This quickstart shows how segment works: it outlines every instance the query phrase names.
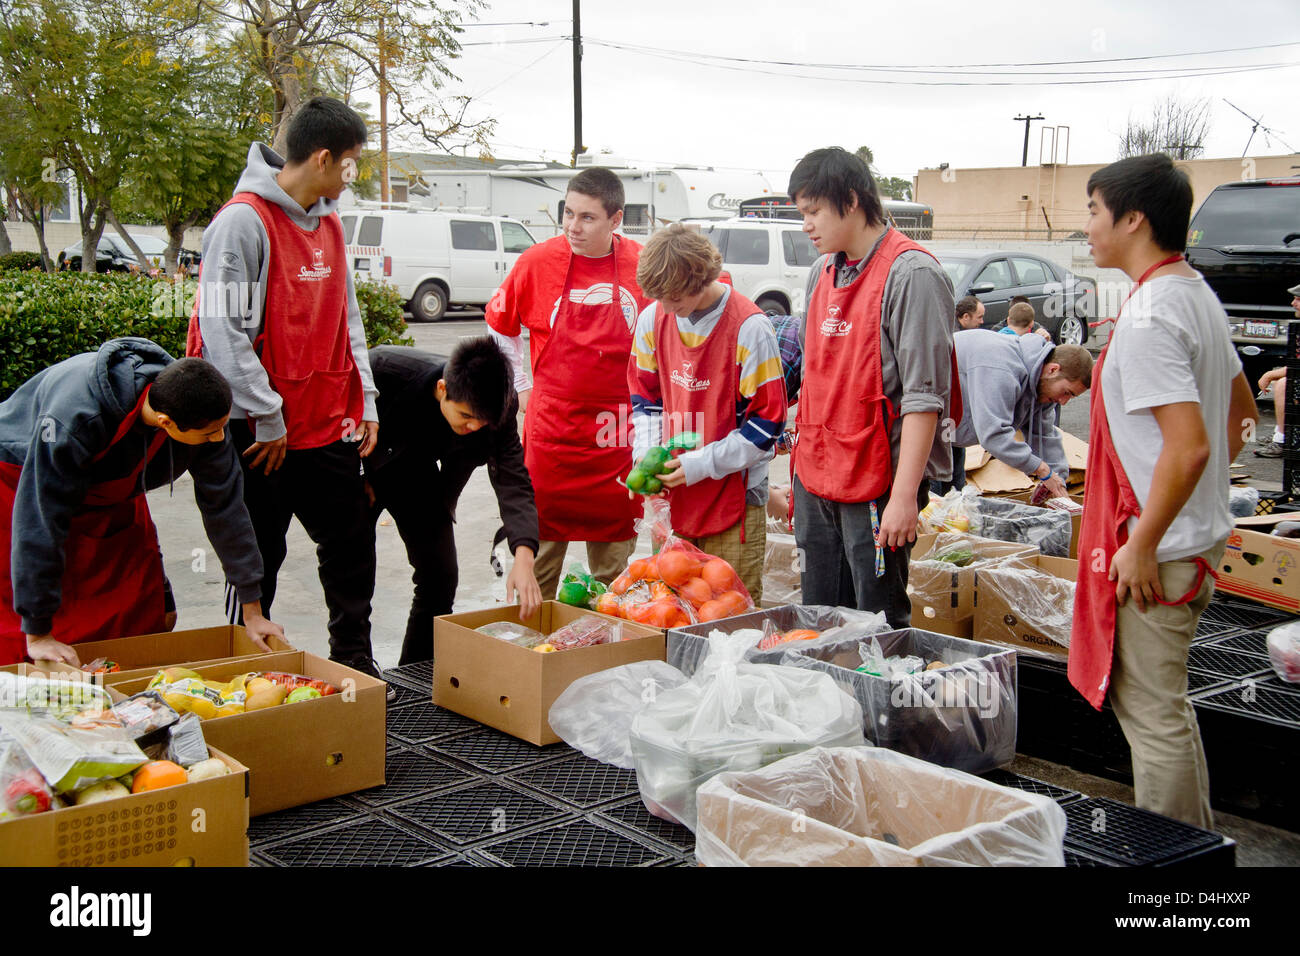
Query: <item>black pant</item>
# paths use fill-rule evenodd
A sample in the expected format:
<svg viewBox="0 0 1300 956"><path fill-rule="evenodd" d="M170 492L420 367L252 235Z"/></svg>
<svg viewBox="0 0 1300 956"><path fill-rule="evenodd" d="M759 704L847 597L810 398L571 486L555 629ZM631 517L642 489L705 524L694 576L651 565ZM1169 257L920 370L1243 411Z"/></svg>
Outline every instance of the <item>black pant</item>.
<svg viewBox="0 0 1300 956"><path fill-rule="evenodd" d="M870 502L840 503L821 498L806 490L796 474L793 484L795 503L795 538L803 563L801 579L802 601L805 605L842 606L872 612L884 612L892 628L910 627L911 603L906 591L912 544L894 550L884 549L884 574L876 577L876 547L870 515ZM878 515L882 517L889 498L887 493L876 501ZM923 482L918 494L918 508L926 501L928 490Z"/></svg>
<svg viewBox="0 0 1300 956"><path fill-rule="evenodd" d="M451 613L458 583L458 567L452 517L439 488L436 464L413 465L400 459L367 476L375 495L375 502L371 510L372 525L384 509L389 512L405 545L409 562L413 569L414 593L398 666L429 660L433 658L433 623L436 616Z"/></svg>
<svg viewBox="0 0 1300 956"><path fill-rule="evenodd" d="M296 516L317 548L320 579L329 616L330 658L341 661L371 656L370 617L376 570L374 524L370 515L360 472L359 443L337 442L320 448L288 451L280 468L266 476L263 466L251 471L241 453L255 441L247 421L236 419L230 422L232 438L243 462L244 496L264 564L261 601L263 614L270 618L279 570L287 554L286 537L291 520Z"/></svg>
<svg viewBox="0 0 1300 956"><path fill-rule="evenodd" d="M929 482L929 487L932 492L940 496L945 496L949 490L962 490L966 484L966 474L965 469L966 451L965 447L953 444L951 448L953 464L952 469L952 478L948 481L933 479Z"/></svg>

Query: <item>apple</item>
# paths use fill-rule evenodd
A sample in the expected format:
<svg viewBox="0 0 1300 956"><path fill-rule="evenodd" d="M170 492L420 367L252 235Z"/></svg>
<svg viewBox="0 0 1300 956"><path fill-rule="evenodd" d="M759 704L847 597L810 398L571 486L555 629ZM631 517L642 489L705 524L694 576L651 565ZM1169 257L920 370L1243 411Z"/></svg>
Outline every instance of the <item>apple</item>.
<svg viewBox="0 0 1300 956"><path fill-rule="evenodd" d="M285 700L285 704L290 704L308 700L316 699L322 696L319 690L312 687L300 687L289 693Z"/></svg>

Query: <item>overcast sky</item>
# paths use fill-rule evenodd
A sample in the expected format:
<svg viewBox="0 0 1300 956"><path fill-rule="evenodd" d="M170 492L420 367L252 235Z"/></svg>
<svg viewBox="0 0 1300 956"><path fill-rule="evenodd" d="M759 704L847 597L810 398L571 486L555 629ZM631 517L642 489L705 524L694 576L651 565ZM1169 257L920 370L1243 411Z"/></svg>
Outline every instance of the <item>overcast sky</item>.
<svg viewBox="0 0 1300 956"><path fill-rule="evenodd" d="M1300 150L1300 4L1297 0L1037 2L1002 0L879 3L770 0L662 0L653 4L583 0L584 144L628 160L786 171L807 151L822 145L871 146L882 174L911 178L920 167L1019 166L1025 128L1014 115L1043 115L1031 133L1030 162L1038 158L1041 126L1070 126L1070 163L1109 162L1130 113L1139 117L1167 93L1212 100L1212 123L1206 157L1240 156L1251 133L1251 122L1224 102L1226 98L1276 131L1268 138L1256 132L1249 151L1256 156ZM572 60L568 41L504 42L569 35L572 0L493 0L461 38L468 46L452 67L462 80L449 89L475 95L474 114L498 120L493 149L497 156L567 160L572 144ZM1285 63L1280 69L1122 83L992 86L989 81L1114 79L1120 70L1209 72ZM1003 67L1001 75L969 76L813 68L814 64L944 67L1087 61L1079 64ZM1098 64L1090 62L1290 43L1266 49ZM678 52L652 55L598 45L597 40ZM701 60L697 54L763 61L792 61L800 66ZM549 21L549 26L501 25L510 21ZM903 85L955 81L982 85Z"/></svg>

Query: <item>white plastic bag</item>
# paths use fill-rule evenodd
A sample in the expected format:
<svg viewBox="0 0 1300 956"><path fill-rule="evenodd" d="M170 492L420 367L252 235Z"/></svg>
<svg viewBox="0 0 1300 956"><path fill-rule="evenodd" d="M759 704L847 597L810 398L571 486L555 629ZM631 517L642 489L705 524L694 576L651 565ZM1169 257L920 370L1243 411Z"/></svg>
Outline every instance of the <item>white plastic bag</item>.
<svg viewBox="0 0 1300 956"><path fill-rule="evenodd" d="M688 683L664 693L634 717L631 729L631 750L643 801L652 814L695 828L695 793L700 784L721 771L753 769L813 746L864 746L861 706L826 674L785 666L745 663L743 657L762 635L754 633L729 635L716 631L709 635L710 652Z"/></svg>
<svg viewBox="0 0 1300 956"><path fill-rule="evenodd" d="M556 698L549 712L548 721L553 731L568 744L593 759L625 769L633 768L629 733L633 718L661 694L685 683L688 678L678 670L662 661L641 661L590 674L573 682Z"/></svg>
<svg viewBox="0 0 1300 956"><path fill-rule="evenodd" d="M1280 679L1289 683L1300 684L1300 622L1290 622L1272 630L1267 637L1267 647L1270 661L1275 672Z"/></svg>
<svg viewBox="0 0 1300 956"><path fill-rule="evenodd" d="M696 856L705 866L1064 866L1063 843L1067 822L1063 809L1048 797L993 784L983 779L880 748L817 748L791 756L753 772L730 772L717 775L700 787Z"/></svg>

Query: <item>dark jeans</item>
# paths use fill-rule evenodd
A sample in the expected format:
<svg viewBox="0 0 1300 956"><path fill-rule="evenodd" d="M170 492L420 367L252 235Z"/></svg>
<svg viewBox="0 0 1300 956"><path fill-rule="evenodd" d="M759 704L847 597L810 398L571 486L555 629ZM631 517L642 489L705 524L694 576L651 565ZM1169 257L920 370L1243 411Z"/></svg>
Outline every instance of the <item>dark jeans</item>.
<svg viewBox="0 0 1300 956"><path fill-rule="evenodd" d="M802 604L840 606L875 612L884 612L892 628L910 627L911 604L906 592L911 544L898 549L884 551L885 566L882 578L875 575L876 549L870 515L870 502L840 503L821 498L807 491L796 474L793 482L795 506L795 537L803 565L802 578ZM923 484L918 493L918 508L925 504L929 491ZM887 494L876 501L878 513L882 517L888 498Z"/></svg>
<svg viewBox="0 0 1300 956"><path fill-rule="evenodd" d="M433 621L436 616L451 613L458 582L458 566L452 518L436 489L436 465L430 475L419 468L407 468L400 460L368 476L376 501L371 510L371 520L376 522L383 509L389 512L405 545L411 567L414 592L398 666L429 660L433 658Z"/></svg>
<svg viewBox="0 0 1300 956"><path fill-rule="evenodd" d="M954 445L951 447L953 463L952 479L946 482L934 479L929 482L929 487L931 491L940 496L946 495L948 491L955 489L959 491L966 486L966 473L965 469L966 451L965 447Z"/></svg>
<svg viewBox="0 0 1300 956"><path fill-rule="evenodd" d="M292 519L296 516L317 548L318 571L329 616L328 627L331 659L342 661L371 656L370 617L376 570L374 523L370 516L359 467L359 443L338 442L320 448L288 451L280 468L266 476L262 467L251 471L241 453L255 441L247 422L237 419L230 421L231 435L243 463L244 496L264 564L261 602L264 615L270 618L280 569L287 554L286 535Z"/></svg>

